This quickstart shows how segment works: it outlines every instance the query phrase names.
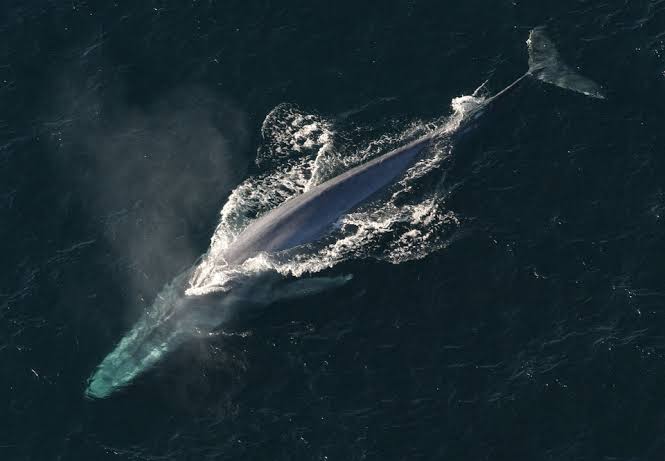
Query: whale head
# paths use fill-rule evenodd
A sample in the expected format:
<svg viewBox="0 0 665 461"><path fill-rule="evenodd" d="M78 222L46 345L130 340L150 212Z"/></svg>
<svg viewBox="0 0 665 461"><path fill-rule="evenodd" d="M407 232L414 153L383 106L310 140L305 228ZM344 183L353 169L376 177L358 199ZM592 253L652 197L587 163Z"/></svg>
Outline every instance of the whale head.
<svg viewBox="0 0 665 461"><path fill-rule="evenodd" d="M89 379L85 395L90 398L105 398L117 390L126 386L136 377L157 363L166 354L174 350L194 336L202 336L208 334L223 321L225 309L212 297L185 296L183 287L187 274L181 274L162 289L151 306L142 315L135 325L119 342L113 351L106 356Z"/></svg>

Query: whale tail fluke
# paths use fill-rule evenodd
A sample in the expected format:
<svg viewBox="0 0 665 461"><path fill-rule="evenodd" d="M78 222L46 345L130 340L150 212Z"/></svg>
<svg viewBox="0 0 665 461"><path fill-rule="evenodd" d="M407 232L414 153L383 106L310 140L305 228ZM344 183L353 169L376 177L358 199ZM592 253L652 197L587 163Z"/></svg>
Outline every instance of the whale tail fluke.
<svg viewBox="0 0 665 461"><path fill-rule="evenodd" d="M529 74L542 81L559 87L577 92L592 97L601 99L605 98L599 85L593 81L579 74L569 66L563 62L556 48L545 32L545 28L541 26L531 30L529 37L527 41L529 57Z"/></svg>

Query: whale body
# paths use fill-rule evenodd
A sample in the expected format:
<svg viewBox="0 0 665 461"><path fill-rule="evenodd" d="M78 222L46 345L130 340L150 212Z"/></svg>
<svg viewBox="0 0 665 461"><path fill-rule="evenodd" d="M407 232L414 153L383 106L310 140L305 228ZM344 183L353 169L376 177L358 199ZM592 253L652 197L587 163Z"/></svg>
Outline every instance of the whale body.
<svg viewBox="0 0 665 461"><path fill-rule="evenodd" d="M103 360L89 379L85 395L91 398L103 398L124 387L195 334L207 334L219 327L226 318L229 310L240 302L268 304L276 299L302 295L336 287L346 282L345 277L298 280L285 289L277 286L274 291L270 283L259 281L238 286L212 304L208 298L187 295L184 288L195 269L191 267L178 276L158 294L151 307ZM413 165L442 133L434 131L406 145L349 170L285 202L249 224L225 250L222 257L228 265L238 265L262 252L274 253L317 241L327 234L337 220L394 182ZM502 90L469 111L455 130L445 135L455 139L467 134L484 112L529 77L592 97L604 98L597 84L577 73L561 61L557 51L541 27L531 30L528 41L529 71Z"/></svg>

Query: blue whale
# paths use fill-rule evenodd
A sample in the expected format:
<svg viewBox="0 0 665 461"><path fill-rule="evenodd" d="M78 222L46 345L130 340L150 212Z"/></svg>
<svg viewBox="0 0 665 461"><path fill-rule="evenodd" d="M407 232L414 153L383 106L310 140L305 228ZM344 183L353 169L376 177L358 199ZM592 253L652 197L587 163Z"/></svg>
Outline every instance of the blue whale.
<svg viewBox="0 0 665 461"><path fill-rule="evenodd" d="M86 395L91 398L102 398L127 385L135 378L158 362L165 355L199 332L205 334L217 328L227 317L228 308L242 299L266 304L282 297L295 296L333 287L345 282L345 278L319 279L306 279L295 282L285 291L265 291L272 286L264 281L235 288L211 305L207 300L194 296L186 296L184 288L193 271L193 266L165 286L157 296L152 306L101 363L88 381ZM442 133L432 132L406 145L349 170L285 202L248 225L221 255L228 265L238 265L262 252L274 253L317 241L327 234L338 219L393 183L413 165ZM466 134L486 111L511 92L526 78L532 78L595 98L603 98L600 88L592 81L579 75L561 61L558 52L541 27L532 30L527 41L529 53L529 70L503 90L486 99L467 114L454 132L444 134L454 138Z"/></svg>

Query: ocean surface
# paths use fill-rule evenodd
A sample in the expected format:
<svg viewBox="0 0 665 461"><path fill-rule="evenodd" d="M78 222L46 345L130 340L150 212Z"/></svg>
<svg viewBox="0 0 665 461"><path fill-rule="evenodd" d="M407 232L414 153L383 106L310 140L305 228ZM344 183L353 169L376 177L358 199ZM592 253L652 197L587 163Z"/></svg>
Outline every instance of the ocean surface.
<svg viewBox="0 0 665 461"><path fill-rule="evenodd" d="M662 460L665 455L665 1L638 0L317 2L2 0L0 14L0 460L466 460ZM247 222L311 186L432 130L455 130L467 107L504 88L528 70L526 39L535 26L543 26L568 66L602 86L603 101L528 79L498 103L461 142L439 143L390 190L342 219L330 236L306 254L274 260L265 255L243 269L265 301L260 308L237 309L212 335L193 336L128 385L103 399L86 397L85 391L94 369L153 304L163 286L188 268L200 267L190 288L222 301L227 274L209 261ZM272 273L271 285L302 287L286 297L264 289L260 274Z"/></svg>

